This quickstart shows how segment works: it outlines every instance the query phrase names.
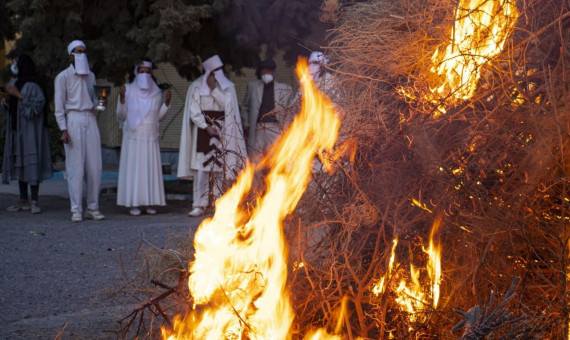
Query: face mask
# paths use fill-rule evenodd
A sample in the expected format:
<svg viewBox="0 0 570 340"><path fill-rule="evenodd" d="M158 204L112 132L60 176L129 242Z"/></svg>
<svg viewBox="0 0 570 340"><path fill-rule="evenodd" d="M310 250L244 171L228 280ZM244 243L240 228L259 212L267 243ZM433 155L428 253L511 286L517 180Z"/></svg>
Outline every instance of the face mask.
<svg viewBox="0 0 570 340"><path fill-rule="evenodd" d="M150 74L146 73L138 73L136 76L136 80L137 84L141 89L146 90L150 89L152 84L153 80Z"/></svg>
<svg viewBox="0 0 570 340"><path fill-rule="evenodd" d="M266 84L267 84L271 83L274 79L273 75L271 74L262 74L261 76L261 80Z"/></svg>
<svg viewBox="0 0 570 340"><path fill-rule="evenodd" d="M313 80L317 80L319 77L320 69L320 65L318 64L309 64L308 67L309 72Z"/></svg>
<svg viewBox="0 0 570 340"><path fill-rule="evenodd" d="M18 70L16 64L11 64L11 70L14 75L18 75Z"/></svg>
<svg viewBox="0 0 570 340"><path fill-rule="evenodd" d="M88 75L89 73L89 66L87 56L85 53L73 53L74 57L74 61L75 73L79 75Z"/></svg>
<svg viewBox="0 0 570 340"><path fill-rule="evenodd" d="M223 70L221 70L221 69L214 72L214 76L217 82L220 86L222 90L225 90L233 84L228 80L224 74Z"/></svg>

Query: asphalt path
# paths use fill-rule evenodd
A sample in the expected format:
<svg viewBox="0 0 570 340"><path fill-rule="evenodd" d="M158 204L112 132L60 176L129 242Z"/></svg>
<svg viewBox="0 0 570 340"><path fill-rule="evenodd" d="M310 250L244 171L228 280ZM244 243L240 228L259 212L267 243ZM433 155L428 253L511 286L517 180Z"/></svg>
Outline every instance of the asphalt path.
<svg viewBox="0 0 570 340"><path fill-rule="evenodd" d="M158 214L154 216L143 215L136 217L128 215L126 208L115 206L115 194L102 192L99 209L108 218L102 221L86 220L80 223L71 222L65 181L48 181L40 189L40 205L45 212L33 216L30 212L5 212L5 208L17 200L17 187L15 183L0 186L0 339L53 339L64 324L63 339L113 339L114 335L103 331L117 328L117 318L126 314L134 306L115 303L108 293L138 269L137 250L141 244L152 244L159 247L167 246L172 236L193 235L202 218L189 218L186 214L190 209L190 201L167 201L167 207L157 207ZM103 183L108 187L112 187L113 183Z"/></svg>

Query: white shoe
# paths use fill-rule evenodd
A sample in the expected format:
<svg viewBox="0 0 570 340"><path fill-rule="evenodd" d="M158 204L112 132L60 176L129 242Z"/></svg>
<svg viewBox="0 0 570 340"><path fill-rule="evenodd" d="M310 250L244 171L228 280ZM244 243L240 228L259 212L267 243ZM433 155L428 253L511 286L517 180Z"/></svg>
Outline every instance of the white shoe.
<svg viewBox="0 0 570 340"><path fill-rule="evenodd" d="M85 217L89 219L96 220L102 220L106 217L97 210L87 210L85 213Z"/></svg>
<svg viewBox="0 0 570 340"><path fill-rule="evenodd" d="M188 214L188 216L195 217L201 216L205 214L205 209L200 207L195 207L195 208L191 210Z"/></svg>
<svg viewBox="0 0 570 340"><path fill-rule="evenodd" d="M78 222L82 222L83 218L81 212L73 212L72 214L71 221L75 223Z"/></svg>
<svg viewBox="0 0 570 340"><path fill-rule="evenodd" d="M134 216L138 216L141 215L141 210L136 207L129 209L129 211L130 215Z"/></svg>
<svg viewBox="0 0 570 340"><path fill-rule="evenodd" d="M150 207L146 207L145 210L146 214L151 215L155 215L157 213L155 209L149 206Z"/></svg>

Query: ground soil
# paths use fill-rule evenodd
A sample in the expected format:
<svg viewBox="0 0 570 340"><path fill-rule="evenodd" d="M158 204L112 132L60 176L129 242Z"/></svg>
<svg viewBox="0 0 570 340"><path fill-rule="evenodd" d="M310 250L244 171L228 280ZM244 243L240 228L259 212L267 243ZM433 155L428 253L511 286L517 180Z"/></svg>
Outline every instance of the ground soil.
<svg viewBox="0 0 570 340"><path fill-rule="evenodd" d="M193 234L199 222L200 218L189 218L186 214L190 207L190 201L168 201L167 207L157 207L158 214L154 216L143 215L138 217L128 216L126 208L116 206L114 196L103 194L100 202L101 210L108 218L103 221L87 220L81 223L70 222L69 199L56 196L40 196L40 202L45 212L36 216L26 212L9 213L3 210L18 199L14 194L0 193L0 306L0 339L54 339L62 325L67 324L62 339L114 339L115 335L104 331L117 329L116 320L130 311L134 305L117 304L108 294L113 291L138 269L137 250L143 239L159 247L167 246L170 238L174 235Z"/></svg>

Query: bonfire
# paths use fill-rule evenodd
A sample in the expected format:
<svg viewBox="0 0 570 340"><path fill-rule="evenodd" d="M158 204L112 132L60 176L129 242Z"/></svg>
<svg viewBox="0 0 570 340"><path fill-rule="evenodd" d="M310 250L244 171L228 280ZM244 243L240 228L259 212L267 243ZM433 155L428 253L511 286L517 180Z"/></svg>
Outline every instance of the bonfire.
<svg viewBox="0 0 570 340"><path fill-rule="evenodd" d="M334 104L309 81L303 61L297 67L303 90L303 102L298 116L260 164L249 164L231 189L218 201L216 214L202 223L192 241L185 240L184 250L162 251L149 266L153 284L147 302L122 321L121 336L135 333L156 337L159 325L164 339L558 339L569 338L570 288L570 149L569 71L570 8L566 2L551 0L461 0L456 2L435 0L381 0L345 5L333 0L323 3L323 16L335 23L325 50L331 61L335 89ZM142 318L143 310L151 310L152 318ZM177 257L178 266L163 260Z"/></svg>

